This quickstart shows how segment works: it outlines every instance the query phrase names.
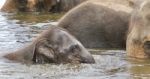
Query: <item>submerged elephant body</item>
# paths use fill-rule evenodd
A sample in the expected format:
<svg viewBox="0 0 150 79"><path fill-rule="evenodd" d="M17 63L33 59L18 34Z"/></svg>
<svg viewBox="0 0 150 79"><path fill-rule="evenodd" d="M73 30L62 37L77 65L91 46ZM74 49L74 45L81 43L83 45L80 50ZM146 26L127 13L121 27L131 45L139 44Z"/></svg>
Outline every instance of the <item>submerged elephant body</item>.
<svg viewBox="0 0 150 79"><path fill-rule="evenodd" d="M6 0L5 4L4 5L1 10L1 11L8 12L17 12L15 11L20 12L38 12L36 11L41 12L64 12L70 10L70 9L84 1L86 0Z"/></svg>
<svg viewBox="0 0 150 79"><path fill-rule="evenodd" d="M5 55L4 57L8 58L8 59L24 63L41 63L39 64L46 63L93 63L95 62L94 59L90 53L85 49L81 43L72 36L65 30L59 27L50 27L50 29L41 34L39 37L34 40L31 44L24 48L15 52Z"/></svg>
<svg viewBox="0 0 150 79"><path fill-rule="evenodd" d="M85 47L90 48L125 48L126 44L126 36L128 28L128 24L130 16L130 11L130 10L131 9L119 4L109 3L104 3L104 4L97 0L93 1L88 1L81 4L76 7L70 11L63 17L59 20L59 22L58 26L66 29L80 41ZM125 12L128 11L129 11L129 12Z"/></svg>

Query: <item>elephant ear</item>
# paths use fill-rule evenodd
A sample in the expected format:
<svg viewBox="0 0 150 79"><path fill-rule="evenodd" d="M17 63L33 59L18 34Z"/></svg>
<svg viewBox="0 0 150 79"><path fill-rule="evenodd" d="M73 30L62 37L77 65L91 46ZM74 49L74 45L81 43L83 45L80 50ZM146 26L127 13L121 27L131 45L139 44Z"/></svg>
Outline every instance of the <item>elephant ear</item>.
<svg viewBox="0 0 150 79"><path fill-rule="evenodd" d="M55 53L53 49L45 39L44 41L42 40L40 41L35 44L35 48L33 56L33 62L36 63L40 64L47 63L54 63L54 59L55 57L54 53Z"/></svg>

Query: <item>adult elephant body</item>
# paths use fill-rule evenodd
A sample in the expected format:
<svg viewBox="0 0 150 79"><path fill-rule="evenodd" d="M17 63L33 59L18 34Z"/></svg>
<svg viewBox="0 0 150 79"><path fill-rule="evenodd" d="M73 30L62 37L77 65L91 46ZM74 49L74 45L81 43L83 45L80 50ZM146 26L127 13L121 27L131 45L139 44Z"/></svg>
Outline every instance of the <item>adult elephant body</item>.
<svg viewBox="0 0 150 79"><path fill-rule="evenodd" d="M79 63L93 63L95 62L93 57L92 56L84 47L76 38L69 34L66 30L59 27L51 27L46 31L44 32L31 43L31 44L24 48L19 50L12 53L10 53L4 56L5 57L11 60L18 61L16 62L29 63L37 63L41 64L46 63Z"/></svg>
<svg viewBox="0 0 150 79"><path fill-rule="evenodd" d="M128 28L128 24L130 15L131 8L128 8L122 5L113 3L101 3L100 1L96 0L94 1L88 1L81 4L76 7L70 11L63 17L59 20L59 22L58 26L66 29L72 34L79 40L80 40L83 45L88 48L125 48L126 44L126 36ZM128 11L130 12L127 12Z"/></svg>

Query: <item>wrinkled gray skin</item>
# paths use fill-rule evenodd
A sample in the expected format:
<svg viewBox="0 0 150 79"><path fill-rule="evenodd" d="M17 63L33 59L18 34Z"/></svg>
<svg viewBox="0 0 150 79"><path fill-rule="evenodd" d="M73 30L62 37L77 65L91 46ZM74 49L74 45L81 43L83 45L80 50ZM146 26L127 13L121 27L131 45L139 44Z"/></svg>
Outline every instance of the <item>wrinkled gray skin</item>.
<svg viewBox="0 0 150 79"><path fill-rule="evenodd" d="M59 22L58 26L66 29L73 35L87 48L124 48L126 47L126 36L128 28L128 25L130 14L124 11L118 11L108 7L101 5L101 2L97 0L98 1L88 1L81 4L76 7L70 11L63 17L59 20ZM119 4L114 4L114 6L117 5ZM122 7L121 5L119 8Z"/></svg>
<svg viewBox="0 0 150 79"><path fill-rule="evenodd" d="M11 60L18 61L16 62L29 63L37 63L41 64L46 63L79 63L95 63L94 58L92 56L84 47L76 38L71 35L65 30L59 27L50 27L48 30L43 33L31 43L31 44L24 48L15 52L8 54L3 57L5 57Z"/></svg>

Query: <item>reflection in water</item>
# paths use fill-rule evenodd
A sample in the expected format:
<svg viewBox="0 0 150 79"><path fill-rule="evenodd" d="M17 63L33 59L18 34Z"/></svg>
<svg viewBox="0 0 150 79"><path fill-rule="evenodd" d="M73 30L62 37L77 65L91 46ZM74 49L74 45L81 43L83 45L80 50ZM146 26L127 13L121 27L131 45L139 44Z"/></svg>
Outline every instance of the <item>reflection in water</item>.
<svg viewBox="0 0 150 79"><path fill-rule="evenodd" d="M129 69L129 70L132 75L134 79L149 79L150 77L150 60L149 59L145 60L131 59L129 59L130 63L131 64L132 64L130 68Z"/></svg>
<svg viewBox="0 0 150 79"><path fill-rule="evenodd" d="M16 63L6 60L2 58L0 60L0 79L148 79L150 76L150 61L148 60L140 60L127 58L126 55L125 51L121 50L111 50L107 51L95 50L90 50L94 55L95 61L96 59L96 64L64 64L58 65L54 64L34 65L27 65ZM57 14L52 15L48 14L41 14L37 13L29 14L21 14L23 13L18 14L14 14L0 13L0 48L1 54L5 54L5 52L10 52L19 48L23 47L28 43L40 33L47 28L52 24L57 24L57 22L52 21L57 19L62 15L57 16Z"/></svg>

